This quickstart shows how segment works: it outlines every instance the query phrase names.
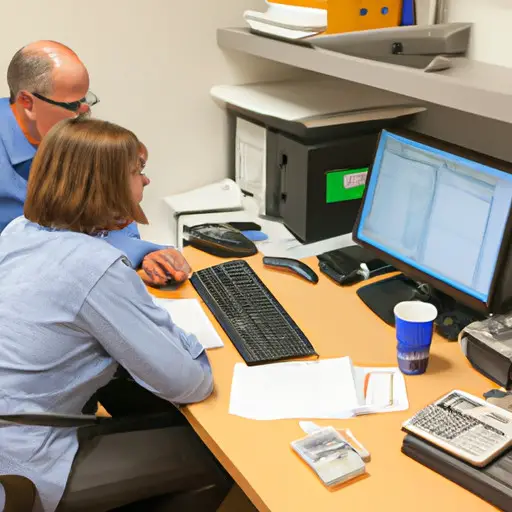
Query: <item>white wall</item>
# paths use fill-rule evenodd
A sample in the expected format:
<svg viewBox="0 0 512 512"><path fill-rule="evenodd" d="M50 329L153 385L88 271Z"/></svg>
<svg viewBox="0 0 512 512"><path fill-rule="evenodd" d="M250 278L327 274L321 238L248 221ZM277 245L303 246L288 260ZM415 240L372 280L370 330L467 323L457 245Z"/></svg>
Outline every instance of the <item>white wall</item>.
<svg viewBox="0 0 512 512"><path fill-rule="evenodd" d="M449 0L448 9L448 21L460 21L473 22L472 43L470 57L476 60L512 67L512 35L509 31L512 26L512 0Z"/></svg>
<svg viewBox="0 0 512 512"><path fill-rule="evenodd" d="M427 134L512 163L512 124L503 123L439 106L429 104L427 113L420 115L415 121L413 128ZM448 0L448 21L464 21L473 23L471 48L469 54L470 58L481 61L503 66L512 67L512 34L508 31L512 23L512 0Z"/></svg>
<svg viewBox="0 0 512 512"><path fill-rule="evenodd" d="M242 55L225 55L216 46L216 31L218 27L240 25L244 9L262 7L264 0L90 0L84 3L77 0L24 0L22 9L14 2L3 2L0 26L0 69L5 70L11 57L17 49L31 41L44 38L58 40L72 47L87 65L91 76L91 88L102 100L95 110L95 115L121 124L133 130L148 146L150 153L148 173L153 182L145 194L144 207L152 225L142 231L147 238L166 241L167 212L162 200L163 196L192 188L224 177L228 174L227 125L225 113L209 97L210 86L220 83L238 83L268 78L283 78L293 70ZM0 83L0 95L7 95L5 77Z"/></svg>
<svg viewBox="0 0 512 512"><path fill-rule="evenodd" d="M71 46L82 58L90 70L92 90L100 96L101 102L95 110L97 116L117 122L133 130L148 145L150 152L148 171L153 183L146 191L144 206L152 225L142 230L145 237L166 242L168 214L162 200L164 196L215 181L228 175L228 130L225 113L209 97L209 88L216 83L237 83L273 78L283 78L298 71L243 55L225 54L216 46L216 28L242 25L242 12L248 8L262 8L263 0L92 0L85 3L74 0L24 0L22 9L14 2L3 2L0 26L0 69L6 69L12 54L21 46L31 41L43 38L55 39ZM475 59L512 66L511 37L506 34L512 23L512 0L449 0L449 20L476 22L471 53ZM8 94L5 79L0 81L0 95Z"/></svg>

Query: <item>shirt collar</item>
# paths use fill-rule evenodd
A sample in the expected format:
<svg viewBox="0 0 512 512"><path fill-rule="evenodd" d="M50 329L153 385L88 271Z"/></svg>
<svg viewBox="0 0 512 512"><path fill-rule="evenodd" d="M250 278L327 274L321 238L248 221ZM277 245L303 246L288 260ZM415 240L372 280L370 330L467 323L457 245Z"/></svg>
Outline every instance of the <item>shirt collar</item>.
<svg viewBox="0 0 512 512"><path fill-rule="evenodd" d="M14 166L32 159L36 152L36 147L31 144L24 135L15 118L12 112L8 98L0 98L0 138L2 141L12 165Z"/></svg>

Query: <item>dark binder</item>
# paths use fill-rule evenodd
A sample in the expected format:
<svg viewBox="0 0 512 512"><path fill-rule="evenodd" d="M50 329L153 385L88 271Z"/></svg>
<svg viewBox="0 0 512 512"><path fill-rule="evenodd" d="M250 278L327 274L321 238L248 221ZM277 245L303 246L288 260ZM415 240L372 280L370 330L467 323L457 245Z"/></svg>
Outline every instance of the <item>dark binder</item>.
<svg viewBox="0 0 512 512"><path fill-rule="evenodd" d="M512 450L508 451L486 467L481 469L473 467L438 448L408 433L404 439L402 447L402 452L422 464L475 494L491 504L506 512L512 512Z"/></svg>

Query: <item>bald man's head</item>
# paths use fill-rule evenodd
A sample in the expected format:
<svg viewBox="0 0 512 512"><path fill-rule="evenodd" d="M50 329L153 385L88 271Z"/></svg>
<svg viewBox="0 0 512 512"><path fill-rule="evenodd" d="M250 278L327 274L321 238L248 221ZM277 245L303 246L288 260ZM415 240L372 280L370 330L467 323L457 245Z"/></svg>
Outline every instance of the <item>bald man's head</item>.
<svg viewBox="0 0 512 512"><path fill-rule="evenodd" d="M84 100L89 88L89 76L87 70L76 54L68 47L58 42L44 40L32 43L17 51L10 63L7 74L11 103L15 105L16 116L19 123L32 139L39 141L55 124L64 119L82 114L86 114L89 110L89 106Z"/></svg>
<svg viewBox="0 0 512 512"><path fill-rule="evenodd" d="M18 50L12 59L8 68L7 77L10 93L11 102L15 101L19 92L24 91L32 93L38 93L44 96L50 96L55 88L61 88L66 82L70 85L70 89L74 89L73 85L88 79L87 70L76 54L68 47L58 42L45 40L32 43Z"/></svg>

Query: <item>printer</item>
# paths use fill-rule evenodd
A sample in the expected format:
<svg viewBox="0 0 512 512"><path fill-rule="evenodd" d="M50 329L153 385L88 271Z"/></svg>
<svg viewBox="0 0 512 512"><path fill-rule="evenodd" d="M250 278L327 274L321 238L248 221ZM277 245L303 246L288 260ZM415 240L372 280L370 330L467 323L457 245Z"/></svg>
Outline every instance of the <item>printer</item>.
<svg viewBox="0 0 512 512"><path fill-rule="evenodd" d="M512 389L512 313L493 315L481 321L473 322L460 332L459 341L463 352L475 369L493 381L507 389Z"/></svg>
<svg viewBox="0 0 512 512"><path fill-rule="evenodd" d="M406 125L414 115L427 109L412 99L358 84L324 77L305 80L291 80L234 86L215 86L210 93L226 107L234 122L236 131L232 148L235 165L235 180L244 194L252 196L259 205L259 215L281 219L286 228L304 244L332 238L351 232L357 215L364 190L368 168L373 158L380 129Z"/></svg>

